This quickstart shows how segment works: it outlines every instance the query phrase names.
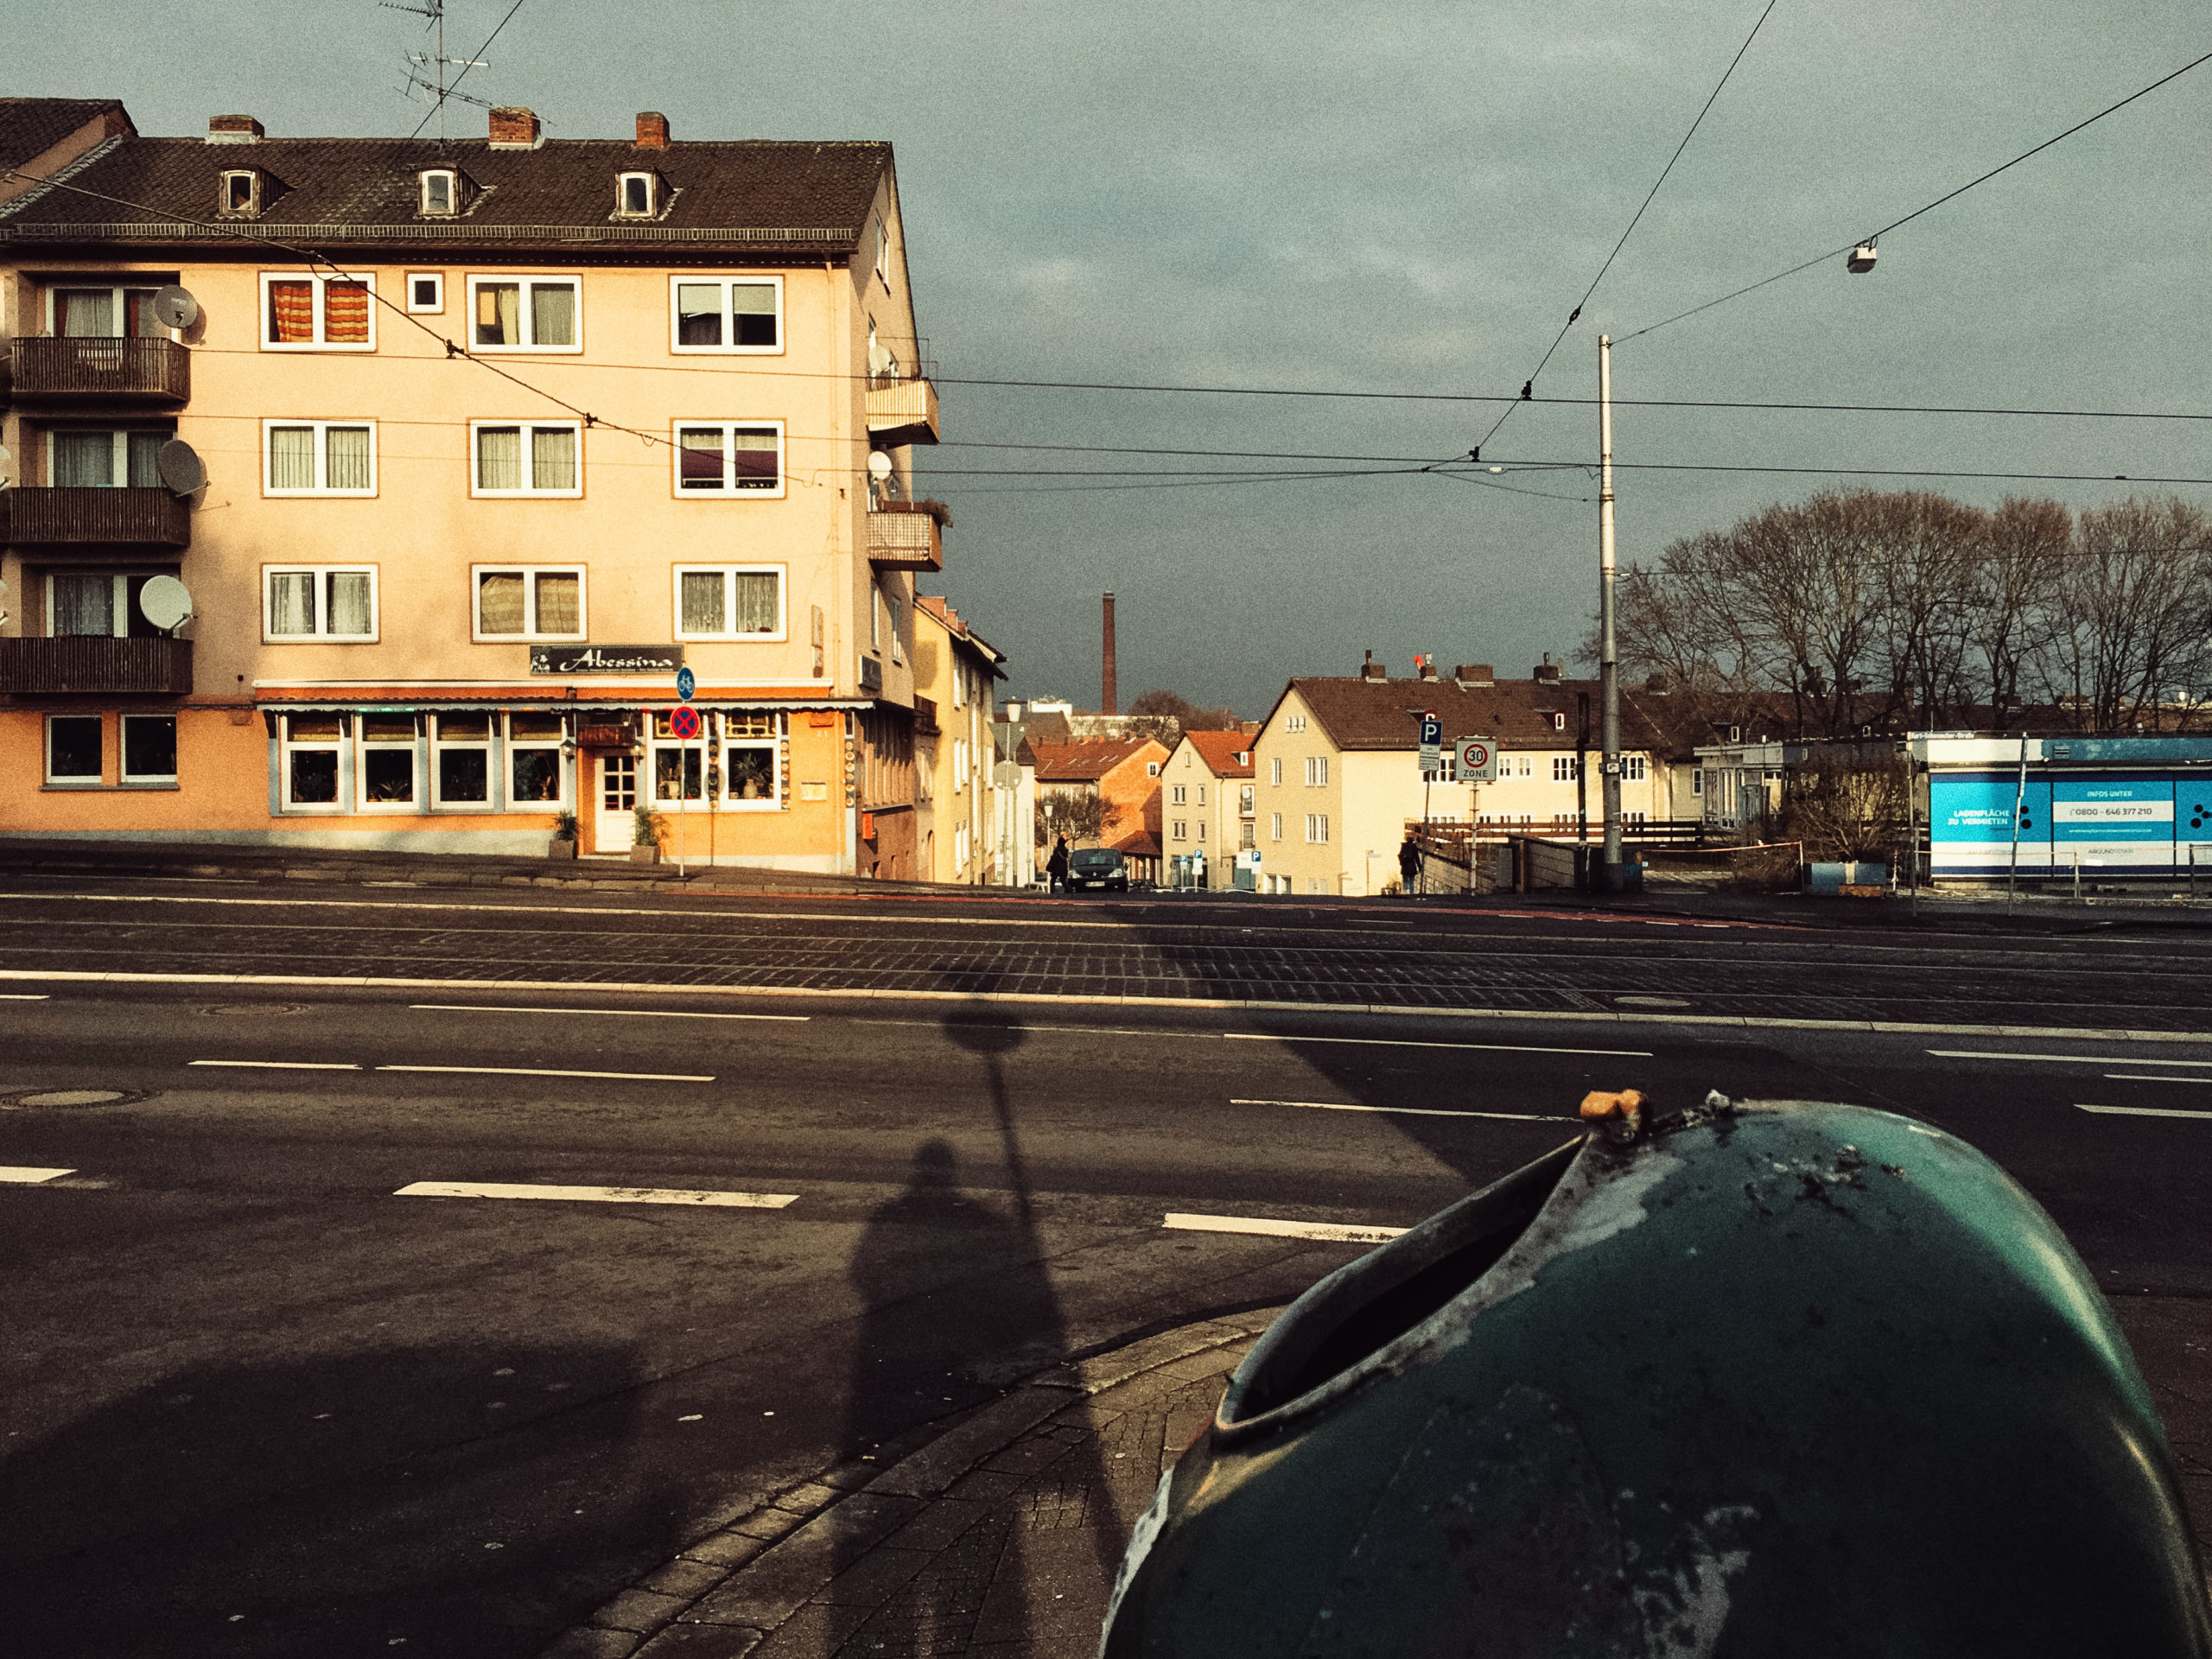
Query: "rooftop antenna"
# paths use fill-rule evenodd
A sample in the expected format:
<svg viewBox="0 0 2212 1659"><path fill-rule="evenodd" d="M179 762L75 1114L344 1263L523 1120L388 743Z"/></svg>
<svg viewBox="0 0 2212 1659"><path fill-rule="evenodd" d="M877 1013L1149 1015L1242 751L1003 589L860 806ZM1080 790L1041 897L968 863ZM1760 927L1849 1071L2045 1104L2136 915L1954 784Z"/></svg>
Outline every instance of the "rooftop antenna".
<svg viewBox="0 0 2212 1659"><path fill-rule="evenodd" d="M439 143L446 143L445 107L449 97L462 97L466 102L481 102L449 91L445 80L448 67L468 68L490 66L486 60L450 59L445 54L444 26L445 20L444 0L425 0L422 5L398 4L396 0L378 0L381 9L396 10L427 17L437 34L435 53L408 53L408 92L418 89L432 94L440 125Z"/></svg>

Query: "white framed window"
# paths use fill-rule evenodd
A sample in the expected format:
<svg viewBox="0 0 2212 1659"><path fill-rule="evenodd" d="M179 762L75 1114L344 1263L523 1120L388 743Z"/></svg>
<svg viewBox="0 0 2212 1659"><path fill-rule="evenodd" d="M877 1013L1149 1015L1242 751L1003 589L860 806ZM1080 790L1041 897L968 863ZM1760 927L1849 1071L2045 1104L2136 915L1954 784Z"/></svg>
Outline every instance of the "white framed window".
<svg viewBox="0 0 2212 1659"><path fill-rule="evenodd" d="M614 213L622 218L652 218L658 208L656 175L650 172L625 172L618 175Z"/></svg>
<svg viewBox="0 0 2212 1659"><path fill-rule="evenodd" d="M1180 805L1186 804L1186 789L1185 785L1177 785L1170 787L1171 804Z"/></svg>
<svg viewBox="0 0 2212 1659"><path fill-rule="evenodd" d="M219 218L252 218L259 216L262 202L261 175L257 169L239 168L224 170L219 176L218 209Z"/></svg>
<svg viewBox="0 0 2212 1659"><path fill-rule="evenodd" d="M48 573L44 582L46 633L50 637L126 637L130 632L136 600L149 575L105 570L57 570Z"/></svg>
<svg viewBox="0 0 2212 1659"><path fill-rule="evenodd" d="M415 811L419 792L416 760L418 716L413 713L361 713L357 760L358 808L363 811Z"/></svg>
<svg viewBox="0 0 2212 1659"><path fill-rule="evenodd" d="M1561 711L1554 711L1551 715L1554 730L1558 731L1565 731L1567 715Z"/></svg>
<svg viewBox="0 0 2212 1659"><path fill-rule="evenodd" d="M578 353L582 352L581 276L573 274L553 276L468 276L467 283L471 348L482 353L518 352Z"/></svg>
<svg viewBox="0 0 2212 1659"><path fill-rule="evenodd" d="M426 169L419 175L418 212L424 217L453 217L459 212L460 192L456 173L450 169Z"/></svg>
<svg viewBox="0 0 2212 1659"><path fill-rule="evenodd" d="M1205 784L1197 785L1196 798L1196 804L1200 806L1207 805L1207 789Z"/></svg>
<svg viewBox="0 0 2212 1659"><path fill-rule="evenodd" d="M444 311L443 273L415 271L406 275L406 304L408 312L417 314L437 314Z"/></svg>
<svg viewBox="0 0 2212 1659"><path fill-rule="evenodd" d="M729 277L674 276L671 278L671 349L678 353L780 353L783 350L783 278L775 276L752 275Z"/></svg>
<svg viewBox="0 0 2212 1659"><path fill-rule="evenodd" d="M782 422L684 422L674 424L674 490L679 497L727 498L740 494L780 499L785 493L785 429Z"/></svg>
<svg viewBox="0 0 2212 1659"><path fill-rule="evenodd" d="M1325 756L1312 756L1305 760L1305 781L1307 787L1324 787L1328 783L1328 759Z"/></svg>
<svg viewBox="0 0 2212 1659"><path fill-rule="evenodd" d="M1198 833L1197 839L1203 843L1206 839L1206 823L1201 819L1197 825Z"/></svg>
<svg viewBox="0 0 2212 1659"><path fill-rule="evenodd" d="M431 772L434 806L488 811L492 800L492 744L493 715L486 710L435 714L432 718Z"/></svg>
<svg viewBox="0 0 2212 1659"><path fill-rule="evenodd" d="M903 645L906 620L904 603L897 595L887 591L885 596L892 660L899 664L906 661Z"/></svg>
<svg viewBox="0 0 2212 1659"><path fill-rule="evenodd" d="M679 640L781 640L787 638L784 567L778 565L684 566L674 569L675 635Z"/></svg>
<svg viewBox="0 0 2212 1659"><path fill-rule="evenodd" d="M1249 784L1239 785L1238 798L1239 817L1249 818L1255 816L1255 786Z"/></svg>
<svg viewBox="0 0 2212 1659"><path fill-rule="evenodd" d="M289 810L338 812L343 810L341 797L341 754L350 734L351 715L334 712L288 714L282 716L280 764L282 804Z"/></svg>
<svg viewBox="0 0 2212 1659"><path fill-rule="evenodd" d="M264 643L281 643L310 639L372 643L378 638L378 573L376 566L284 566L264 565Z"/></svg>
<svg viewBox="0 0 2212 1659"><path fill-rule="evenodd" d="M870 615L870 645L872 651L880 652L882 643L884 600L880 586L872 586Z"/></svg>
<svg viewBox="0 0 2212 1659"><path fill-rule="evenodd" d="M579 640L586 637L585 567L499 567L471 566L473 600L473 638L479 641L533 640Z"/></svg>
<svg viewBox="0 0 2212 1659"><path fill-rule="evenodd" d="M1158 761L1147 762L1147 774L1148 778L1157 778L1160 772L1160 765Z"/></svg>
<svg viewBox="0 0 2212 1659"><path fill-rule="evenodd" d="M887 288L889 284L889 261L890 244L887 227L881 214L877 214L874 220L874 268L877 276Z"/></svg>
<svg viewBox="0 0 2212 1659"><path fill-rule="evenodd" d="M260 275L263 320L261 349L268 351L374 351L376 336L373 274L334 276L324 273L264 272Z"/></svg>
<svg viewBox="0 0 2212 1659"><path fill-rule="evenodd" d="M558 808L565 799L561 746L565 734L561 715L550 713L515 712L507 717L509 784L508 805L512 810L526 810L546 807Z"/></svg>
<svg viewBox="0 0 2212 1659"><path fill-rule="evenodd" d="M175 785L178 779L176 716L166 714L126 714L121 716L121 782L124 785Z"/></svg>
<svg viewBox="0 0 2212 1659"><path fill-rule="evenodd" d="M735 811L771 811L782 810L782 722L785 716L772 712L736 712L719 715L722 777L721 808Z"/></svg>
<svg viewBox="0 0 2212 1659"><path fill-rule="evenodd" d="M104 779L104 720L96 715L49 715L46 720L45 782L65 786L98 786Z"/></svg>
<svg viewBox="0 0 2212 1659"><path fill-rule="evenodd" d="M965 707L968 700L968 691L970 671L966 664L956 664L952 680L953 702L956 709Z"/></svg>
<svg viewBox="0 0 2212 1659"><path fill-rule="evenodd" d="M1187 840L1185 820L1173 820L1172 824L1172 839L1178 842Z"/></svg>
<svg viewBox="0 0 2212 1659"><path fill-rule="evenodd" d="M1270 763L1270 782L1273 786L1281 786L1283 782L1283 760L1280 757L1274 757Z"/></svg>
<svg viewBox="0 0 2212 1659"><path fill-rule="evenodd" d="M652 802L658 805L677 806L684 803L705 803L704 779L712 745L705 738L681 741L672 736L672 715L664 709L652 715L649 757Z"/></svg>
<svg viewBox="0 0 2212 1659"><path fill-rule="evenodd" d="M1633 753L1621 756L1622 776L1624 781L1641 782L1647 779L1647 756L1642 753Z"/></svg>
<svg viewBox="0 0 2212 1659"><path fill-rule="evenodd" d="M481 498L577 498L583 493L581 473L582 423L572 421L524 423L471 422L472 495Z"/></svg>
<svg viewBox="0 0 2212 1659"><path fill-rule="evenodd" d="M372 496L376 494L376 428L374 421L289 421L265 419L263 423L264 496Z"/></svg>
<svg viewBox="0 0 2212 1659"><path fill-rule="evenodd" d="M1574 756L1553 756L1551 761L1552 780L1555 782L1571 782L1576 779L1576 761Z"/></svg>
<svg viewBox="0 0 2212 1659"><path fill-rule="evenodd" d="M1701 797L1704 792L1704 770L1700 768L1693 768L1690 772L1690 794L1694 797Z"/></svg>
<svg viewBox="0 0 2212 1659"><path fill-rule="evenodd" d="M71 283L46 289L48 334L61 338L165 337L171 332L162 327L153 315L151 302L158 289L154 287L131 287Z"/></svg>
<svg viewBox="0 0 2212 1659"><path fill-rule="evenodd" d="M954 746L954 790L956 793L964 792L970 765L969 742L965 737L956 739Z"/></svg>
<svg viewBox="0 0 2212 1659"><path fill-rule="evenodd" d="M1281 842L1284 837L1284 815L1280 812L1271 813L1271 840Z"/></svg>
<svg viewBox="0 0 2212 1659"><path fill-rule="evenodd" d="M1302 733L1306 729L1306 716L1303 715L1292 715L1286 717L1286 731L1294 734Z"/></svg>
<svg viewBox="0 0 2212 1659"><path fill-rule="evenodd" d="M1306 841L1312 844L1327 844L1329 841L1329 818L1325 814L1308 814L1306 818Z"/></svg>

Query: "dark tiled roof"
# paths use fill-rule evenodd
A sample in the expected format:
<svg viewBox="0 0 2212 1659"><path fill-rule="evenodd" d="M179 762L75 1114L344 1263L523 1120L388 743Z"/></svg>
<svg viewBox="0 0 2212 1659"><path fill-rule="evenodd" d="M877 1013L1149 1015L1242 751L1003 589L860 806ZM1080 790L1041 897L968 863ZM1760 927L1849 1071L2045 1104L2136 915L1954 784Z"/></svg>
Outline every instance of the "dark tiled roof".
<svg viewBox="0 0 2212 1659"><path fill-rule="evenodd" d="M686 142L647 150L626 141L549 141L537 149L492 149L486 140L266 139L248 144L143 137L128 140L67 181L92 196L54 188L33 195L0 226L10 239L236 240L236 229L329 243L428 242L443 245L534 242L803 245L813 255L849 252L857 243L893 156L887 143ZM212 229L220 173L248 166L269 178L261 218ZM650 222L613 218L618 174L654 170L673 191L665 212ZM417 213L419 172L446 165L465 175L462 213L454 219L424 219Z"/></svg>
<svg viewBox="0 0 2212 1659"><path fill-rule="evenodd" d="M122 123L128 124L121 105L116 99L82 99L0 97L0 166L15 166L31 161L78 130L112 111Z"/></svg>
<svg viewBox="0 0 2212 1659"><path fill-rule="evenodd" d="M1504 680L1464 686L1455 680L1371 680L1330 677L1294 679L1290 683L1340 750L1401 750L1418 747L1420 711L1433 709L1442 721L1446 743L1464 735L1486 735L1505 748L1574 748L1580 735L1578 694L1587 694L1591 704L1589 742L1594 747L1599 734L1599 683L1593 680ZM1627 750L1666 750L1667 743L1630 700L1623 697L1622 745ZM1566 728L1560 729L1554 716L1564 714Z"/></svg>
<svg viewBox="0 0 2212 1659"><path fill-rule="evenodd" d="M1152 748L1164 759L1166 751L1152 739L1141 737L1114 740L1094 740L1057 744L1032 739L1030 746L1037 758L1037 775L1039 783L1096 782L1133 757Z"/></svg>

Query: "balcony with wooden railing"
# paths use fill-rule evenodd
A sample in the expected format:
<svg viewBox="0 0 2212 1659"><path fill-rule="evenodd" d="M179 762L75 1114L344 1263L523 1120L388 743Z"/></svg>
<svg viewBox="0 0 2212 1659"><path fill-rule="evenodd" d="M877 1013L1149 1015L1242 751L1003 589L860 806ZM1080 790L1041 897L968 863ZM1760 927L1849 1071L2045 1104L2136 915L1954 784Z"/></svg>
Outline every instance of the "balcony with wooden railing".
<svg viewBox="0 0 2212 1659"><path fill-rule="evenodd" d="M166 338L100 337L29 337L15 340L10 350L14 397L46 405L113 404L181 405L189 400L191 354L184 346Z"/></svg>
<svg viewBox="0 0 2212 1659"><path fill-rule="evenodd" d="M128 638L68 636L48 638L0 638L0 692L18 696L95 695L183 696L192 691L193 642L168 637Z"/></svg>
<svg viewBox="0 0 2212 1659"><path fill-rule="evenodd" d="M163 487L28 486L0 490L0 543L22 546L67 546L78 545L187 547L191 537L191 511L188 503Z"/></svg>
<svg viewBox="0 0 2212 1659"><path fill-rule="evenodd" d="M865 394L867 421L871 445L886 449L914 443L934 444L938 443L939 404L932 381L922 376L871 375Z"/></svg>
<svg viewBox="0 0 2212 1659"><path fill-rule="evenodd" d="M942 531L950 524L950 511L940 502L925 501L883 501L868 512L868 553L872 564L880 570L899 569L933 574L943 569Z"/></svg>

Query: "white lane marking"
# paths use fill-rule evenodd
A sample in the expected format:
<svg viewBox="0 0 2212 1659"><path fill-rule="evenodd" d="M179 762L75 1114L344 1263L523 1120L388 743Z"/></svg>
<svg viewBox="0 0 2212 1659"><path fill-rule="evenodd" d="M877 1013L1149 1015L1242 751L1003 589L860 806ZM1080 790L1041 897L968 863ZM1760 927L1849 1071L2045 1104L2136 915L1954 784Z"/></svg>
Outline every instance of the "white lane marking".
<svg viewBox="0 0 2212 1659"><path fill-rule="evenodd" d="M1439 1109L1424 1109L1304 1101L1232 1098L1229 1103L1238 1105L1287 1107L1351 1112L1426 1116L1503 1121L1554 1122L1561 1124L1579 1124L1579 1120L1553 1114L1520 1114Z"/></svg>
<svg viewBox="0 0 2212 1659"><path fill-rule="evenodd" d="M288 1070L361 1071L365 1067L354 1063L288 1062L243 1059L197 1059L185 1063L188 1066L254 1069Z"/></svg>
<svg viewBox="0 0 2212 1659"><path fill-rule="evenodd" d="M2085 1056L1979 1051L1958 1051L1932 1048L1926 1051L1930 1056L2088 1065L2122 1063L2182 1067L2212 1066L2212 1059L2168 1059L2128 1056Z"/></svg>
<svg viewBox="0 0 2212 1659"><path fill-rule="evenodd" d="M1382 1243L1402 1236L1408 1229L1173 1212L1165 1215L1163 1224L1167 1229L1303 1238L1328 1242Z"/></svg>
<svg viewBox="0 0 2212 1659"><path fill-rule="evenodd" d="M423 1011L457 1011L539 1014L797 1022L809 1022L814 1016L742 1013L698 1012L650 1009L622 1010L595 1008L537 1007L486 1005L410 1004L410 1009Z"/></svg>
<svg viewBox="0 0 2212 1659"><path fill-rule="evenodd" d="M2107 1073L2103 1076L2108 1080L2144 1081L2171 1084L2212 1084L2212 1077L2179 1074L2141 1074Z"/></svg>
<svg viewBox="0 0 2212 1659"><path fill-rule="evenodd" d="M39 1001L50 1000L50 994L0 994L0 1001Z"/></svg>
<svg viewBox="0 0 2212 1659"><path fill-rule="evenodd" d="M187 986L260 986L329 989L578 993L647 995L662 998L749 997L760 999L1085 1007L1209 1009L1313 1016L1461 1020L1500 1024L1595 1024L1633 1027L1689 1026L1739 1030L1796 1030L2033 1039L2212 1045L2212 1032L1645 1013L1300 1001L1281 1000L1035 992L980 992L854 987L842 988L577 980L448 979L382 976L145 972L0 968L0 982ZM1539 1048L1536 1052L1636 1055L1645 1052ZM1233 1033L1254 1040L1297 1040L1259 1033ZM1494 1046L1443 1044L1446 1047L1484 1047ZM2130 1063L2167 1064L2149 1058Z"/></svg>
<svg viewBox="0 0 2212 1659"><path fill-rule="evenodd" d="M699 1190L530 1184L419 1181L396 1190L394 1196L574 1201L782 1209L795 1202L798 1195Z"/></svg>
<svg viewBox="0 0 2212 1659"><path fill-rule="evenodd" d="M34 1185L48 1182L73 1173L73 1169L32 1166L0 1166L0 1184Z"/></svg>
<svg viewBox="0 0 2212 1659"><path fill-rule="evenodd" d="M622 1071L486 1066L393 1064L378 1065L372 1069L385 1072L442 1073L480 1075L523 1076L632 1080L672 1081L710 1083L715 1080L714 1075L644 1073Z"/></svg>
<svg viewBox="0 0 2212 1659"><path fill-rule="evenodd" d="M2212 1111L2164 1108L2135 1107L2081 1103L2076 1103L2076 1109L2093 1114L2193 1119L2212 1119Z"/></svg>
<svg viewBox="0 0 2212 1659"><path fill-rule="evenodd" d="M1289 1034L1223 1033L1224 1039L1284 1042L1300 1042L1438 1048L1633 1058L1652 1058L1651 1052L1527 1045L1444 1042L1440 1041Z"/></svg>

